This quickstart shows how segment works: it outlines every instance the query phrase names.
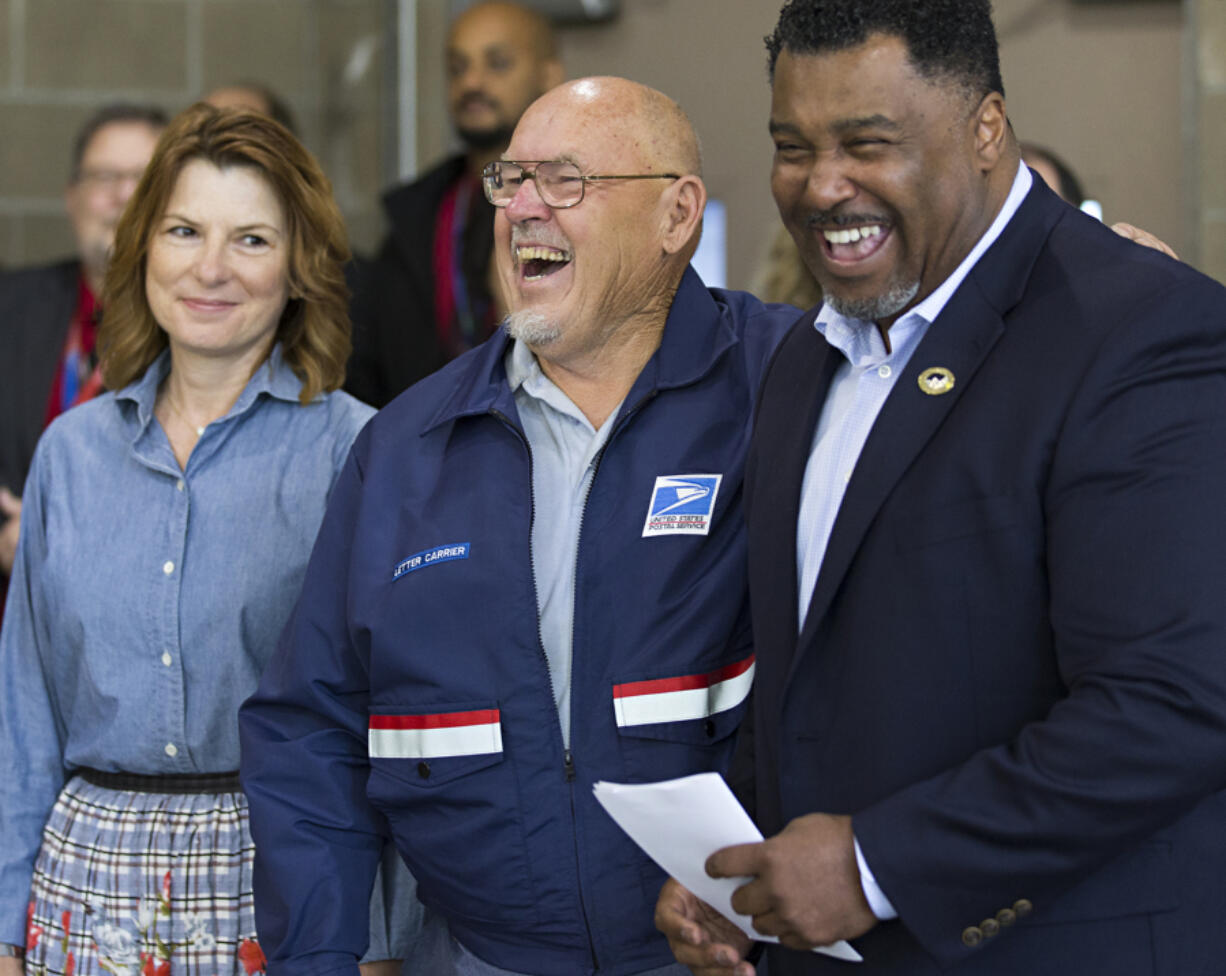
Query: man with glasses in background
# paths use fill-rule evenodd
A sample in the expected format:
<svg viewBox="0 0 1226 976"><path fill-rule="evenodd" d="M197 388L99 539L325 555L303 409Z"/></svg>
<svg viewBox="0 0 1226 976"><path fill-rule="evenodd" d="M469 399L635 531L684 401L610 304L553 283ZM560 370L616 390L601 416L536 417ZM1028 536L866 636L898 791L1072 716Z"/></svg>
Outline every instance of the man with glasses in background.
<svg viewBox="0 0 1226 976"><path fill-rule="evenodd" d="M257 919L272 973L355 973L366 931L365 900L384 833L389 831L418 882L419 897L445 924L433 973L545 976L683 974L651 920L663 875L599 807L591 791L595 780L650 781L726 767L752 679L741 484L754 396L767 360L797 311L704 286L688 263L698 241L705 196L697 138L681 108L661 93L621 79L594 78L557 87L526 110L503 157L484 168L484 190L496 210L494 257L511 312L497 336L415 386L371 421L338 481L296 611L258 691L240 714L244 778L257 845Z"/></svg>
<svg viewBox="0 0 1226 976"><path fill-rule="evenodd" d="M154 106L115 104L99 109L81 126L74 143L71 174L64 200L77 245L77 256L49 265L11 271L0 276L0 612L16 547L21 508L20 495L38 437L48 423L69 407L101 391L94 355L94 342L102 284L118 220L150 158L167 116Z"/></svg>

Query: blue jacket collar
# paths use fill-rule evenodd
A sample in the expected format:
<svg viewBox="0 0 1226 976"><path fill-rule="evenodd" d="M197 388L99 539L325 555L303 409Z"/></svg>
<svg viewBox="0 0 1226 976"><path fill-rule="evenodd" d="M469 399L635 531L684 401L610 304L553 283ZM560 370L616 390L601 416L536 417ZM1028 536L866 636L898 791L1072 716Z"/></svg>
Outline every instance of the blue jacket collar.
<svg viewBox="0 0 1226 976"><path fill-rule="evenodd" d="M689 267L685 272L672 302L659 347L642 370L624 401L621 412L633 409L647 396L657 391L687 386L703 378L721 357L737 340L726 309L705 286L693 268ZM423 433L460 417L496 412L515 418L514 400L506 377L504 359L510 339L501 327L493 336L464 359L456 375L451 394L443 399L438 409L425 425Z"/></svg>

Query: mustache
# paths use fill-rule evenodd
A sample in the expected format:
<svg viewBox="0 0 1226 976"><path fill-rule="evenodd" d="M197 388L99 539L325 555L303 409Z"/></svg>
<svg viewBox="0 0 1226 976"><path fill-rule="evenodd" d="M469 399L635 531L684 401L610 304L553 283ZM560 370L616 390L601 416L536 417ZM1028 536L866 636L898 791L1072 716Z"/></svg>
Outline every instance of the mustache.
<svg viewBox="0 0 1226 976"><path fill-rule="evenodd" d="M860 226L868 224L882 224L887 225L891 222L883 215L872 214L839 213L835 211L814 211L805 218L805 225L807 229L814 230Z"/></svg>
<svg viewBox="0 0 1226 976"><path fill-rule="evenodd" d="M511 224L511 242L512 248L522 244L542 245L571 253L569 242L559 230L553 227L539 225L534 227L518 224Z"/></svg>

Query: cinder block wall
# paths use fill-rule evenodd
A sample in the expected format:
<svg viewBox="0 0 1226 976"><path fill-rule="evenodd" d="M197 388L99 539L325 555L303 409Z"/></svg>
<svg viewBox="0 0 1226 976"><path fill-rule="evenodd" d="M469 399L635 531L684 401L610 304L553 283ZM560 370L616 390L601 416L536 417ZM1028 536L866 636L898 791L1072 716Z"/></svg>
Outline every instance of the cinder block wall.
<svg viewBox="0 0 1226 976"><path fill-rule="evenodd" d="M1226 283L1226 3L1221 0L1186 0L1189 11L1191 76L1186 84L1190 89L1186 110L1189 115L1185 138L1190 148L1191 164L1187 169L1187 179L1193 189L1190 219L1198 236L1196 259L1197 266L1218 280Z"/></svg>
<svg viewBox="0 0 1226 976"><path fill-rule="evenodd" d="M61 202L75 129L95 108L118 99L156 103L175 113L218 84L248 79L261 81L282 94L295 111L302 139L318 157L331 178L356 248L372 248L379 233L377 194L391 178L390 154L394 151L393 107L387 104L388 74L394 70L390 0L0 0L0 264L9 267L63 256L72 252L72 240Z"/></svg>

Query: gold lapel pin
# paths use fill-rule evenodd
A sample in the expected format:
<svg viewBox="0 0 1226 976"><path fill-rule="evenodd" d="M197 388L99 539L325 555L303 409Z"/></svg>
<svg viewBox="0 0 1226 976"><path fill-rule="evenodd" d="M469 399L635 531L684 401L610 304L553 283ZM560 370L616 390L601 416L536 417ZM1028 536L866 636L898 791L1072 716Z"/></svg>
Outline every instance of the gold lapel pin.
<svg viewBox="0 0 1226 976"><path fill-rule="evenodd" d="M923 393L934 396L944 394L952 390L955 384L955 377L950 369L942 367L930 367L921 372L918 377L918 386Z"/></svg>

